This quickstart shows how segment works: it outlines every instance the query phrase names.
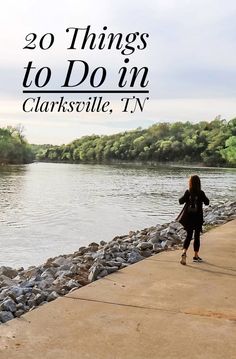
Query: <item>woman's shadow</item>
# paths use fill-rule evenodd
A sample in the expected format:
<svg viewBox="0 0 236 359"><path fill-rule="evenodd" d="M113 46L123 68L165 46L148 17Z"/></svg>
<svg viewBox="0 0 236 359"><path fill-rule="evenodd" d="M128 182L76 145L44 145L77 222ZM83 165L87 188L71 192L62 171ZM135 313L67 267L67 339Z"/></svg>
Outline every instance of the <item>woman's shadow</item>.
<svg viewBox="0 0 236 359"><path fill-rule="evenodd" d="M203 271L208 272L214 274L218 274L235 277L236 276L236 269L232 268L233 267L229 267L221 266L213 263L207 262L209 261L205 261L201 263L203 264L204 264L213 269L208 269L204 266L205 267L202 267L200 262L196 265L191 264L193 265L188 264L188 267L190 267L194 269ZM235 272L235 273L231 273L220 271L214 270L214 268L221 269L228 271Z"/></svg>

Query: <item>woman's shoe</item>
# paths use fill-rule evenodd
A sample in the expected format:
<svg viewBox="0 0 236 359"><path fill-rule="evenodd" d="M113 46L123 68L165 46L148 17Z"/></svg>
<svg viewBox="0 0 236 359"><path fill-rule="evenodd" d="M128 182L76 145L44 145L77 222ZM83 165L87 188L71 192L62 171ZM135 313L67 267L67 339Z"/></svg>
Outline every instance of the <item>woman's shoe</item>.
<svg viewBox="0 0 236 359"><path fill-rule="evenodd" d="M181 257L180 263L183 265L186 265L186 255L184 252Z"/></svg>
<svg viewBox="0 0 236 359"><path fill-rule="evenodd" d="M200 259L199 255L198 257L194 256L193 258L193 262L202 262L203 261L201 257Z"/></svg>

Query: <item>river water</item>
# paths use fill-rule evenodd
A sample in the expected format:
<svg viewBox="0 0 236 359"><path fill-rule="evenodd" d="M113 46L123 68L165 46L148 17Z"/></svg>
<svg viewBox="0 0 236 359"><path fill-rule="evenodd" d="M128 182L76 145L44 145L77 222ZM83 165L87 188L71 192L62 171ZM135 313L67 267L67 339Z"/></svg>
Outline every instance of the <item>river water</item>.
<svg viewBox="0 0 236 359"><path fill-rule="evenodd" d="M202 180L202 186L212 203L228 198L236 200L236 169L224 169L163 167L132 165L104 165L35 163L31 165L0 167L0 265L7 265L15 267L37 265L44 262L47 258L76 251L80 246L103 240L108 241L117 235L127 234L131 230L135 230L174 220L181 208L178 203L178 199L186 189L189 175L198 173Z"/></svg>

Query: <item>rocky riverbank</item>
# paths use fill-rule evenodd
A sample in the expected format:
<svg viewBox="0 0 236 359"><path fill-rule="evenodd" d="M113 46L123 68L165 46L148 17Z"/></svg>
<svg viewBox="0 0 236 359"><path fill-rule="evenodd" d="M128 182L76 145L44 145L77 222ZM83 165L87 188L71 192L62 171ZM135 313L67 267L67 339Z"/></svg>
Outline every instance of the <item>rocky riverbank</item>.
<svg viewBox="0 0 236 359"><path fill-rule="evenodd" d="M175 222L155 226L138 231L132 231L128 234L123 236L117 236L109 242L91 243L86 247L82 247L77 251L72 254L59 256L54 258L50 258L41 266L15 269L4 266L0 267L0 323L7 322L15 317L19 317L26 312L66 294L91 282L146 258L165 250L174 250L182 247L182 243L185 237L185 232L180 224ZM236 202L231 202L225 201L208 207L204 210L205 226L205 231L209 226L222 224L232 219L236 218Z"/></svg>

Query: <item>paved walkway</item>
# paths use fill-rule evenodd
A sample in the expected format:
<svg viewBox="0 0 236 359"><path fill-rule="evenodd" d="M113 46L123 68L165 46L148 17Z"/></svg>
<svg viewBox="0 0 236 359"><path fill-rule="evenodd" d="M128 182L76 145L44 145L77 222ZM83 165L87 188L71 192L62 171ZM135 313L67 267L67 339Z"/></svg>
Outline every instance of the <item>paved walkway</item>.
<svg viewBox="0 0 236 359"><path fill-rule="evenodd" d="M19 318L6 323L0 327L0 359L136 359L186 359L211 359L236 359L236 219L210 231L202 237L202 245L201 256L206 259L204 263L192 263L192 248L189 252L187 267L179 264L180 251L163 252L95 282L51 303L45 305Z"/></svg>

